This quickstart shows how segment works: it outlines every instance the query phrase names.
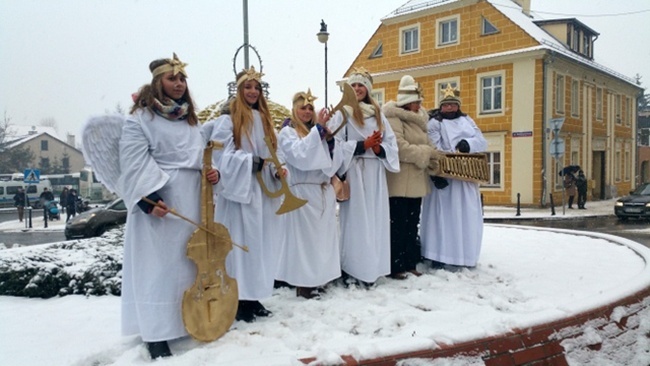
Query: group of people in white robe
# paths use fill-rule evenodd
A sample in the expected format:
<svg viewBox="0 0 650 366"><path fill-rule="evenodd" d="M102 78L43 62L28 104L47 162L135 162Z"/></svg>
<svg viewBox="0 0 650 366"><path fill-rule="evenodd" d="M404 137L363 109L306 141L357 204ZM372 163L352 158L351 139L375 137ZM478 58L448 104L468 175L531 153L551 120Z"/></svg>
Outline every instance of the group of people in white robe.
<svg viewBox="0 0 650 366"><path fill-rule="evenodd" d="M226 260L227 273L238 281L239 301L236 319L249 322L273 314L259 302L271 296L276 280L295 286L297 295L310 299L320 296L326 284L342 276L349 283L368 285L383 276L401 279L422 274L415 269L423 257L441 265L476 266L480 250L482 233L481 203L477 184L430 176L443 152L484 152L487 144L473 120L460 111L460 98L448 89L438 108L428 114L421 108L421 90L410 75L401 79L397 100L381 108L371 96L373 79L365 69L354 69L348 79L358 103L333 113L323 108L316 114L311 90L294 94L292 114L277 133L262 88L262 74L252 67L236 75L237 92L228 104L228 112L200 127L187 86L184 64L175 57L151 62L152 81L137 92L120 141L121 193L129 209L125 241L122 300L122 333L141 335L152 358L171 356L167 341L187 335L179 312L184 290L194 282L195 267L185 255L185 246L194 228L185 221L165 218L172 207L194 221L199 219L202 152L208 140L220 142L224 147L213 151L213 168L204 177L213 185L216 198L214 219L228 228L232 242L250 249L231 251ZM278 216L284 197L267 193L279 191L286 184L294 196L307 201L302 207ZM350 200L337 203L331 180L336 175L350 184ZM275 164L274 154L282 163Z"/></svg>

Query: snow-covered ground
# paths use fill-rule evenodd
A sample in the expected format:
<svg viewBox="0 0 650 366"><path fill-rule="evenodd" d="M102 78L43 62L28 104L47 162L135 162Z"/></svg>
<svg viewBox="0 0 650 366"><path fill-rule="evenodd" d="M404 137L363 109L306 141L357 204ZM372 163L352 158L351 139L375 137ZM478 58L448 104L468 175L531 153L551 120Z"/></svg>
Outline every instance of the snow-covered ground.
<svg viewBox="0 0 650 366"><path fill-rule="evenodd" d="M336 364L340 355L348 354L363 359L435 347L437 343L449 344L490 336L563 318L609 303L650 286L650 249L628 240L607 235L587 236L567 230L550 231L534 228L486 225L481 259L476 269L457 272L434 271L422 266L425 275L402 281L381 278L371 289L333 285L320 301L297 298L294 291L286 288L276 290L271 298L262 302L275 313L273 317L251 323L235 322L230 331L217 341L205 344L186 338L170 343L174 357L157 361L156 365L298 365L300 358L317 357L320 365ZM75 295L45 300L0 296L0 365L142 365L151 363L139 337L120 337L120 299L114 296L88 297ZM644 311L634 344L623 347L603 341L603 346L598 352L575 346L566 356L571 365L650 365L650 340L646 335L650 330L650 311ZM465 357L431 361L410 360L402 365L483 365L482 359ZM4 249L1 255L23 257L42 246ZM108 235L87 241L111 240Z"/></svg>

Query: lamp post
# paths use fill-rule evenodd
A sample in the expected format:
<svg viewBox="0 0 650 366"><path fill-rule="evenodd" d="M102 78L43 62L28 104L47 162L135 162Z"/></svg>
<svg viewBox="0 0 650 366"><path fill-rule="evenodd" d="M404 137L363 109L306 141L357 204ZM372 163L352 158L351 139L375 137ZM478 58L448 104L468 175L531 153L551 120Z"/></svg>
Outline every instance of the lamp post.
<svg viewBox="0 0 650 366"><path fill-rule="evenodd" d="M328 103L328 97L327 76L328 71L327 64L327 58L328 60L327 51L327 42L329 37L329 33L327 31L327 24L321 19L321 26L320 31L317 35L319 42L324 43L325 51L325 106L327 109Z"/></svg>

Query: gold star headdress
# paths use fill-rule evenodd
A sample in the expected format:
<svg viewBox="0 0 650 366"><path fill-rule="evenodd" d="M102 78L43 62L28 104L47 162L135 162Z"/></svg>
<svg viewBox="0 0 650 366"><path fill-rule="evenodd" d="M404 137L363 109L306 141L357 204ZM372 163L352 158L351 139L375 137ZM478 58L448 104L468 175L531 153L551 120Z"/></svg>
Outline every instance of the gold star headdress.
<svg viewBox="0 0 650 366"><path fill-rule="evenodd" d="M446 87L443 91L443 95L440 101L440 106L444 103L455 103L459 105L461 104L460 97L459 99L460 94L459 90L456 88L452 88L452 87L450 83L448 83Z"/></svg>
<svg viewBox="0 0 650 366"><path fill-rule="evenodd" d="M152 72L152 76L155 77L158 75L171 71L175 77L179 72L187 78L188 76L185 70L185 68L188 64L181 61L175 53L173 53L173 59L167 59L167 63L166 63L155 68Z"/></svg>
<svg viewBox="0 0 650 366"><path fill-rule="evenodd" d="M242 83L249 80L254 80L261 84L262 80L263 79L261 79L264 74L255 70L254 66L252 66L247 70L242 70L246 72L237 80L237 86L238 86Z"/></svg>
<svg viewBox="0 0 650 366"><path fill-rule="evenodd" d="M351 75L355 74L359 74L369 79L370 82L373 83L373 79L369 71L363 67L354 67L351 72Z"/></svg>
<svg viewBox="0 0 650 366"><path fill-rule="evenodd" d="M310 105L315 108L314 101L319 98L316 98L318 97L312 95L310 88L309 87L307 93L303 92L297 93L295 97L294 98L294 102L300 99L304 100L303 101L302 107L307 106L305 105Z"/></svg>

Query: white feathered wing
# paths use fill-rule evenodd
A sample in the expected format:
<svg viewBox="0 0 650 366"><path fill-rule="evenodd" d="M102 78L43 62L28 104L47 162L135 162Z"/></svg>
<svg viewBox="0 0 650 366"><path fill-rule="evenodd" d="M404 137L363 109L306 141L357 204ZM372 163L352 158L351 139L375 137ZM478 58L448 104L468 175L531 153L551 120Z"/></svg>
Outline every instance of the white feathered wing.
<svg viewBox="0 0 650 366"><path fill-rule="evenodd" d="M122 130L126 117L118 114L108 115L94 116L89 118L82 128L81 132L82 138L82 151L85 159L91 166L98 180L110 191L120 196L118 181L120 176L119 151L119 143L121 138Z"/></svg>

